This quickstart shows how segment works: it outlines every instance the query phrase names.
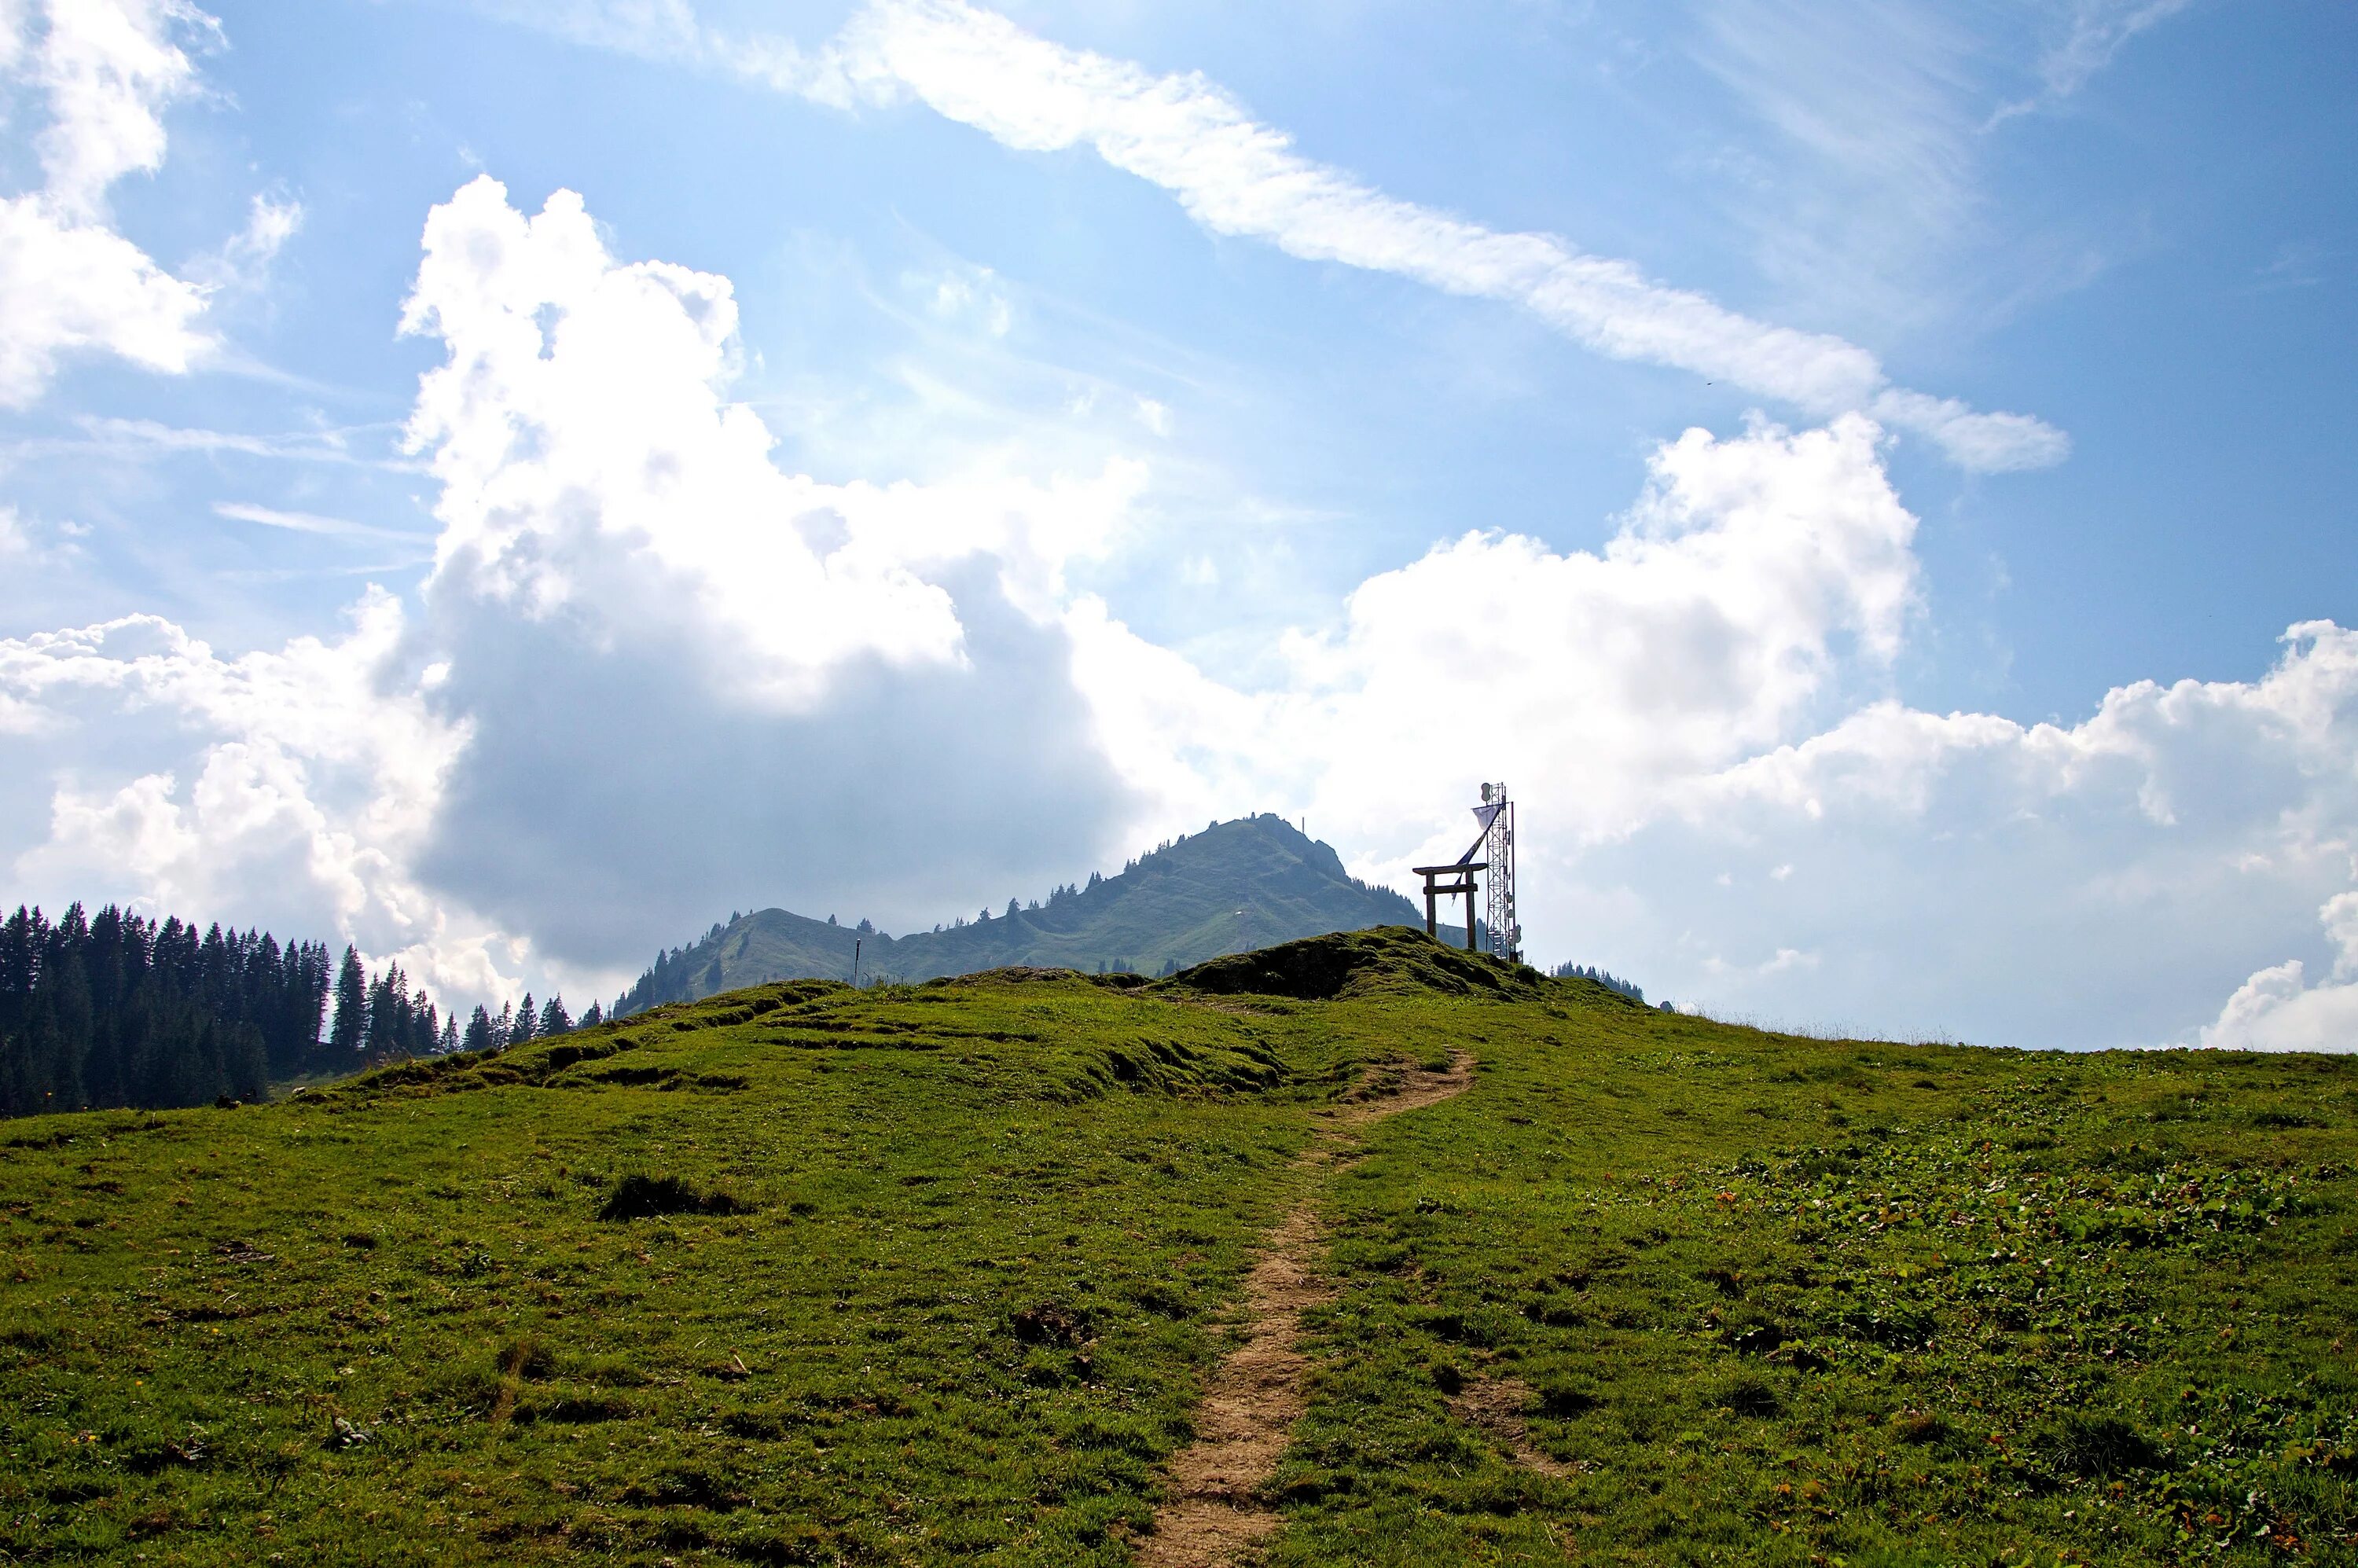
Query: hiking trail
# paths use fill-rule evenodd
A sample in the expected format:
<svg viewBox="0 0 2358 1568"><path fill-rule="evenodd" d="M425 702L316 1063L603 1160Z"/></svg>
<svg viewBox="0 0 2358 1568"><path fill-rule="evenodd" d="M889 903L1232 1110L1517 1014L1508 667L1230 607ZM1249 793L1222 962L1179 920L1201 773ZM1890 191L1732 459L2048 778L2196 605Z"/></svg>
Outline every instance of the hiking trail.
<svg viewBox="0 0 2358 1568"><path fill-rule="evenodd" d="M1285 1451L1293 1424L1305 1408L1308 1359L1298 1347L1303 1311L1335 1299L1336 1288L1318 1272L1321 1237L1314 1206L1315 1180L1302 1180L1303 1193L1265 1237L1260 1259L1246 1280L1241 1336L1209 1380L1196 1413L1196 1438L1171 1459L1167 1501L1157 1509L1152 1532L1140 1540L1137 1560L1142 1568L1224 1568L1276 1533L1282 1516L1259 1495ZM1443 1071L1388 1065L1340 1103L1320 1113L1325 1124L1292 1167L1299 1177L1311 1177L1355 1152L1359 1130L1388 1117L1442 1102L1472 1086L1475 1058L1461 1047Z"/></svg>

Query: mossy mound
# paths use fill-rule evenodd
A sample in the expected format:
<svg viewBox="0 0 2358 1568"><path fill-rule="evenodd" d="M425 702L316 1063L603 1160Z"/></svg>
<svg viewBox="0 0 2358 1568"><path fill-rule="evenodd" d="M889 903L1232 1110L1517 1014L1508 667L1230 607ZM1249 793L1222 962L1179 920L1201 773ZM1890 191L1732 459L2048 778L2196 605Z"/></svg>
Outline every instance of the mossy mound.
<svg viewBox="0 0 2358 1568"><path fill-rule="evenodd" d="M1217 995L1245 993L1317 1000L1390 994L1424 993L1531 1000L1548 993L1550 982L1536 969L1446 946L1412 927L1394 925L1305 938L1245 953L1217 958L1181 972L1166 984Z"/></svg>

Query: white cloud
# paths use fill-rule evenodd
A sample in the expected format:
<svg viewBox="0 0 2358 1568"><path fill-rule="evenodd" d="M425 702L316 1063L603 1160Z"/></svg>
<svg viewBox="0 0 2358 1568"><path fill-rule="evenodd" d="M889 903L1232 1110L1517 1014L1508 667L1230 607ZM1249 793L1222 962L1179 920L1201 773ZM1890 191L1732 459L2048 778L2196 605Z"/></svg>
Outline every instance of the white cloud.
<svg viewBox="0 0 2358 1568"><path fill-rule="evenodd" d="M14 504L0 503L0 561L14 562L20 569L26 566L52 564L81 555L81 546L76 542L89 532L87 526L70 520L38 522L27 519Z"/></svg>
<svg viewBox="0 0 2358 1568"><path fill-rule="evenodd" d="M2296 958L2255 972L2228 999L2216 1021L2201 1030L2200 1044L2211 1047L2281 1051L2358 1052L2358 890L2337 894L2319 910L2320 921L2336 950L2330 980L2310 985L2304 962Z"/></svg>
<svg viewBox="0 0 2358 1568"><path fill-rule="evenodd" d="M2055 107L2079 92L2088 81L2109 67L2117 54L2136 36L2190 9L2194 0L2071 0L2049 16L2048 40L2034 65L2039 90L2002 104L1986 119L1984 129L1993 128L2009 120Z"/></svg>
<svg viewBox="0 0 2358 1568"><path fill-rule="evenodd" d="M1863 301L1888 319L1923 309L1923 289L1910 287L1927 266L1952 260L1976 211L1977 126L1987 115L1982 80L1991 40L1963 8L1929 0L1826 0L1803 7L1760 0L1697 0L1695 24L1677 28L1685 48L1748 112L1740 138L1701 167L1741 177L1722 186L1751 230L1766 272L1801 298L1856 311Z"/></svg>
<svg viewBox="0 0 2358 1568"><path fill-rule="evenodd" d="M211 341L196 325L206 306L203 289L164 270L105 222L104 192L123 175L158 168L166 150L161 109L194 86L195 68L172 38L176 30L213 27L211 19L178 0L54 0L43 8L48 27L37 42L29 38L29 9L0 16L9 45L0 68L28 73L47 95L50 122L36 139L47 181L40 190L0 200L0 406L25 407L39 396L64 355L92 350L112 352L154 371L183 373Z"/></svg>
<svg viewBox="0 0 2358 1568"><path fill-rule="evenodd" d="M2309 912L2350 889L2358 835L2358 635L2322 622L2293 627L2283 659L2259 681L2137 683L2113 690L2084 723L2021 725L1993 715L1922 713L1888 701L1868 705L1826 730L1680 784L1628 838L1567 871L1595 883L1643 876L1653 910L1617 938L1652 949L1656 989L1710 988L1691 968L1669 923L1695 879L1736 851L1758 866L1806 857L1812 875L1772 885L1704 925L1710 943L1736 948L1774 941L1824 954L1824 969L1812 986L1721 987L1719 1004L1808 1017L1813 996L1833 995L1875 1026L2022 1044L2147 1044L2270 1037L2323 1043L2323 1020L2340 1001L2329 987L2302 991L2299 966L2280 961L2314 926ZM2244 991L2208 1030L2198 1027L2241 982Z"/></svg>
<svg viewBox="0 0 2358 1568"><path fill-rule="evenodd" d="M841 101L846 92L827 61L808 59L790 40L770 35L731 36L703 25L687 0L477 0L478 10L587 46L686 66L717 70L779 89Z"/></svg>
<svg viewBox="0 0 2358 1568"><path fill-rule="evenodd" d="M1094 474L1031 476L1008 454L936 484L827 484L778 470L762 417L725 395L737 358L734 298L725 278L610 256L578 198L561 191L530 219L486 178L431 212L405 327L441 340L448 360L422 376L407 437L439 485L436 566L416 624L373 589L352 638L224 660L169 624L144 618L0 646L0 722L47 738L0 782L0 818L25 825L12 849L18 883L56 896L121 897L351 938L457 996L613 983L727 903L795 894L895 919L962 903L975 881L1021 892L1087 871L1120 790L1090 751L1060 625L1065 565L1109 547L1145 481L1138 464L1111 459ZM351 520L228 501L218 515L285 531L355 534ZM243 439L143 428L131 438L196 449L246 449Z"/></svg>
<svg viewBox="0 0 2358 1568"><path fill-rule="evenodd" d="M1528 536L1469 534L1357 587L1336 631L1291 637L1287 689L1251 697L1216 687L1163 650L1146 648L1093 603L1076 609L1076 678L1094 694L1109 753L1141 793L1171 802L1170 820L1200 814L1207 796L1231 810L1285 801L1357 842L1389 844L1382 871L1457 848L1455 821L1426 838L1435 803L1454 799L1470 764L1532 787L1550 803L1553 832L1585 839L1620 833L1671 783L1725 766L1791 734L1836 683L1847 654L1877 668L1896 653L1916 597L1915 521L1889 488L1872 421L1847 415L1825 429L1793 433L1768 425L1725 441L1694 429L1656 453L1649 487L1604 552L1556 554Z"/></svg>
<svg viewBox="0 0 2358 1568"><path fill-rule="evenodd" d="M398 689L397 654L406 628L399 603L374 589L355 607L352 631L340 640L297 639L280 651L225 659L171 622L147 615L0 643L0 692L16 713L16 784L49 786L48 837L17 852L11 871L17 885L85 899L134 901L164 913L272 909L284 925L307 936L337 931L379 959L395 957L438 988L489 990L495 982L489 935L451 915L409 871L469 730ZM102 783L86 777L100 762L129 776Z"/></svg>
<svg viewBox="0 0 2358 1568"><path fill-rule="evenodd" d="M663 263L617 264L606 254L579 196L559 190L533 219L508 205L503 187L483 176L429 215L418 282L403 313L404 330L442 338L449 359L424 378L408 435L441 485L438 571L542 619L580 599L582 571L604 565L608 551L689 595L752 661L739 672L788 704L809 701L830 665L871 654L898 664L954 664L961 658L961 627L948 593L914 573L912 562L962 557L982 543L964 519L946 518L906 488L835 487L780 472L768 456L774 438L752 409L725 402L719 389L732 371L737 310L728 280ZM611 600L588 600L590 613L614 613Z"/></svg>
<svg viewBox="0 0 2358 1568"><path fill-rule="evenodd" d="M258 291L265 285L273 263L287 242L299 231L305 215L301 203L291 197L258 192L251 199L247 225L212 254L199 258L186 269L192 279L211 290Z"/></svg>
<svg viewBox="0 0 2358 1568"><path fill-rule="evenodd" d="M14 450L46 454L70 452L125 461L144 461L157 456L236 454L278 460L372 468L397 471L419 471L416 463L361 449L397 433L389 427L333 427L265 435L168 426L151 420L78 416L74 422L83 433L81 438L49 438L18 443Z"/></svg>
<svg viewBox="0 0 2358 1568"><path fill-rule="evenodd" d="M2084 723L2026 725L1992 714L1920 712L1878 693L1915 604L1914 522L1889 489L1871 424L1853 416L1821 431L1686 436L1657 454L1653 482L1604 552L1557 554L1517 536L1469 535L1358 588L1339 628L1291 639L1289 677L1261 692L1226 687L1085 600L1071 612L1077 682L1093 696L1099 741L1162 825L1271 806L1364 849L1353 869L1384 878L1463 848L1469 830L1452 806L1478 776L1508 779L1522 805L1525 922L1546 957L1600 962L1664 995L1747 1016L1823 1021L1832 998L1854 1028L2028 1045L2155 1044L2190 1041L2255 963L2278 964L2318 905L2352 887L2358 818L2358 635L2321 622L2293 628L2284 659L2259 681L2138 683L2112 691ZM2313 1041L2345 1000L2342 985L2303 987L2299 969L2268 971L2215 1028Z"/></svg>
<svg viewBox="0 0 2358 1568"><path fill-rule="evenodd" d="M904 280L924 297L928 313L943 321L967 321L979 326L990 337L1005 337L1013 324L1013 309L993 272L986 266L953 266L929 277L913 275Z"/></svg>
<svg viewBox="0 0 2358 1568"><path fill-rule="evenodd" d="M87 350L110 351L152 371L183 373L211 341L195 325L205 306L199 288L163 271L135 245L109 229L65 222L37 194L0 200L0 406L22 409L36 400L54 375L61 356Z"/></svg>
<svg viewBox="0 0 2358 1568"><path fill-rule="evenodd" d="M102 218L107 188L127 173L156 171L167 149L161 109L196 85L196 68L172 38L177 30L218 28L213 19L182 0L51 0L44 7L48 27L36 53L38 78L49 101L52 122L37 140L47 178L46 194L62 215L83 222Z"/></svg>

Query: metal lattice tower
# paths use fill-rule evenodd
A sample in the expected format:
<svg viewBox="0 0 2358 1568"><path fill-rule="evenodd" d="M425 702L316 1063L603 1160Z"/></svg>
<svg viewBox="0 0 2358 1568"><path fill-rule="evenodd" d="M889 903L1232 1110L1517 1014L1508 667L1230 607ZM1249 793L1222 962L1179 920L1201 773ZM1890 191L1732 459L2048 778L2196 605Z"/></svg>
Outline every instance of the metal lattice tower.
<svg viewBox="0 0 2358 1568"><path fill-rule="evenodd" d="M1494 956L1515 962L1520 962L1520 931L1517 916L1514 848L1514 808L1504 783L1482 784L1483 806L1476 813L1484 821L1485 834L1480 853L1488 869L1485 915L1488 949Z"/></svg>

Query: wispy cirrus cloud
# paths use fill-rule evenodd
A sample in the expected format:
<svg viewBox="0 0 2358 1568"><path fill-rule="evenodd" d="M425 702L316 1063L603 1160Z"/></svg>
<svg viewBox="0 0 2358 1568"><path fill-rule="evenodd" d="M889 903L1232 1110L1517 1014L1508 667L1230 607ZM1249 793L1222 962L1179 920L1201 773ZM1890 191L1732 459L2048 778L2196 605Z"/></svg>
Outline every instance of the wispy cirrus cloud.
<svg viewBox="0 0 2358 1568"><path fill-rule="evenodd" d="M1401 200L1296 150L1288 133L1257 120L1234 96L1198 72L1156 75L1138 64L1044 40L1001 15L957 0L871 0L825 49L809 54L777 39L729 40L698 22L682 1L612 4L579 0L548 16L495 4L493 11L588 43L678 62L718 66L827 103L917 102L1017 151L1090 150L1114 167L1168 190L1196 222L1215 233L1262 240L1293 255L1406 277L1455 295L1495 299L1524 308L1585 348L1610 358L1675 367L1824 417L1855 411L1930 438L1960 466L1988 471L2049 466L2069 454L2069 437L2034 416L1976 410L1959 401L1896 386L1873 352L1838 337L1777 325L1728 309L1704 294L1657 281L1633 262L1592 254L1552 233L1502 232L1434 208Z"/></svg>
<svg viewBox="0 0 2358 1568"><path fill-rule="evenodd" d="M412 532L310 513L281 510L246 503L216 503L211 509L217 516L276 529L330 537L393 539L431 546L433 535L427 533Z"/></svg>
<svg viewBox="0 0 2358 1568"><path fill-rule="evenodd" d="M389 423L263 435L168 425L155 420L84 416L75 419L81 435L30 437L0 449L11 456L56 455L100 456L130 461L180 456L217 457L226 455L289 461L359 467L402 472L423 472L423 465L410 459L368 449L368 442L355 438L373 435L382 442L396 435L398 427Z"/></svg>
<svg viewBox="0 0 2358 1568"><path fill-rule="evenodd" d="M2050 95L2061 98L2077 92L2087 81L2109 65L2116 53L2136 35L2189 9L2193 0L2080 0L2071 9L2069 28L2062 39L2046 53L2040 63L2040 73Z"/></svg>
<svg viewBox="0 0 2358 1568"><path fill-rule="evenodd" d="M1296 151L1289 135L1254 119L1239 102L1199 73L1156 75L1135 64L1049 42L963 0L876 0L840 34L811 91L832 91L838 75L875 100L908 96L1013 148L1042 151L1087 146L1112 165L1169 190L1197 222L1215 232L1262 239L1290 254L1405 276L1454 294L1492 298L1524 308L1585 347L1611 358L1670 365L1823 416L1859 410L1931 438L1960 465L1985 470L2047 466L2068 453L2064 433L2029 416L1987 412L1894 385L1872 352L1837 337L1774 325L1727 309L1702 294L1654 281L1632 262L1593 255L1551 233L1505 232L1387 194Z"/></svg>
<svg viewBox="0 0 2358 1568"><path fill-rule="evenodd" d="M2060 36L2052 36L2035 66L2040 92L2004 103L1990 118L1985 128L2059 104L2080 92L2089 81L2110 66L2121 49L2136 36L2189 10L2195 0L2074 0L2063 19Z"/></svg>

